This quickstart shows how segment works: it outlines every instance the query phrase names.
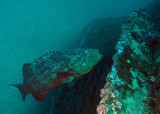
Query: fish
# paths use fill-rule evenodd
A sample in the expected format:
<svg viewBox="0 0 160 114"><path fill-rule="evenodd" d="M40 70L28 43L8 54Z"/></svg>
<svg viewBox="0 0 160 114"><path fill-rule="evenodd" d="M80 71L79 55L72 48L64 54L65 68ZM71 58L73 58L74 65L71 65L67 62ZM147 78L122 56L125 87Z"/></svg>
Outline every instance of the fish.
<svg viewBox="0 0 160 114"><path fill-rule="evenodd" d="M98 49L94 49L88 48L89 49L83 48L75 48L77 49L72 49L57 51L53 51L42 56L30 63L26 63L24 64L22 69L23 75L23 83L19 84L11 84L11 86L18 88L22 96L23 101L25 101L26 95L31 93L34 98L38 101L40 102L44 100L48 92L53 89L65 84L69 83L86 74L91 71L102 58L103 56L99 51Z"/></svg>

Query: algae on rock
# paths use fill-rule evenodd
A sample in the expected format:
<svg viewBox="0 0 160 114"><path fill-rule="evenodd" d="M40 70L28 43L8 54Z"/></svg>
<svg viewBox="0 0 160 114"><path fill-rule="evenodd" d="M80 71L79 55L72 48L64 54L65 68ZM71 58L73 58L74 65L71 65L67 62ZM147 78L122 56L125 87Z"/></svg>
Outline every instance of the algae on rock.
<svg viewBox="0 0 160 114"><path fill-rule="evenodd" d="M139 11L134 11L130 16L127 21L122 27L122 34L116 46L116 53L113 58L113 64L111 72L107 75L106 79L106 83L101 91L100 95L102 99L101 99L100 103L97 108L98 114L119 113L125 114L128 113L160 113L159 107L157 102L160 102L154 100L158 97L156 89L155 89L160 81L154 82L160 78L160 72L156 73L156 68L160 69L160 63L154 63L153 56L159 48L154 46L153 42L160 42L160 34L157 30L155 33L155 29L149 19L147 13Z"/></svg>

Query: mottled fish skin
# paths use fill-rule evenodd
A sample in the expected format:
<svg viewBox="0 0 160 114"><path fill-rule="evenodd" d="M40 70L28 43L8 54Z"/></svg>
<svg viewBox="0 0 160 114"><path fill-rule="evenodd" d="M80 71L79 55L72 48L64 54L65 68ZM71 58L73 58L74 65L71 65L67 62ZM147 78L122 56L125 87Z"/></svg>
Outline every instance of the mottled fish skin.
<svg viewBox="0 0 160 114"><path fill-rule="evenodd" d="M47 54L35 60L31 63L24 64L23 69L23 78L24 76L23 84L21 84L11 85L17 87L20 91L24 100L25 100L25 96L30 93L39 101L43 101L48 91L59 86L70 82L76 79L92 70L97 63L102 59L102 55L100 54L99 50L95 49L69 49L71 50L58 51L54 51Z"/></svg>

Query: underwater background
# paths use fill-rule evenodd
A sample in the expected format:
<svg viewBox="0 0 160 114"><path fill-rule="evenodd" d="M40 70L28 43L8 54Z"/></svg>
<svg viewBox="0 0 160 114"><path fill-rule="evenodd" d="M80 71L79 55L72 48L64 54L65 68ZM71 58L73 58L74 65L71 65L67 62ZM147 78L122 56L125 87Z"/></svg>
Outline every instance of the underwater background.
<svg viewBox="0 0 160 114"><path fill-rule="evenodd" d="M0 0L0 50L1 54L0 59L0 96L0 114L45 114L49 109L49 104L47 100L43 102L39 102L34 99L30 94L24 102L20 93L17 89L10 86L10 84L17 83L22 83L23 79L22 72L22 67L24 63L30 62L34 59L50 51L57 50L62 50L67 49L74 48L81 35L80 35L86 26L87 25L94 20L98 19L113 18L117 18L129 15L132 11L137 9L145 7L154 1L152 0L142 0L144 1L136 0L73 0L23 0ZM97 41L100 39L96 39Z"/></svg>

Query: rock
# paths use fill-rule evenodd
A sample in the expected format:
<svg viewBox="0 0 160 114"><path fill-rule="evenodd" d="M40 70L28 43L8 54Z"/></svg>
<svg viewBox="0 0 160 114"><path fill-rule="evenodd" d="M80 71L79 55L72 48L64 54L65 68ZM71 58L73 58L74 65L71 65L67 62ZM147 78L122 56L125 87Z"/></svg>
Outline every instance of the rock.
<svg viewBox="0 0 160 114"><path fill-rule="evenodd" d="M120 28L125 19L126 18L110 18L108 19L104 19L96 20L92 22L87 26L86 26L84 30L80 36L80 38L77 44L76 43L76 47L87 48L94 48L100 50L100 53L104 54L103 55L103 59L96 65L94 69L83 77L70 83L66 86L63 86L57 89L52 91L52 94L49 95L52 96L52 102L50 106L50 113L53 114L75 114L73 113L82 114L88 114L88 113L92 114L96 114L96 108L100 100L99 93L100 95L100 90L103 86L105 83L105 77L109 70L110 70L112 63L112 57L114 53L114 48L120 36Z"/></svg>
<svg viewBox="0 0 160 114"><path fill-rule="evenodd" d="M89 24L85 27L81 35L80 36L79 40L77 44L77 46L84 48L92 48L99 49L101 53L105 54L110 53L113 51L114 53L114 48L120 36L121 31L120 29L122 25L125 22L126 18L124 17L120 17L122 18L112 18L100 19L94 20Z"/></svg>
<svg viewBox="0 0 160 114"><path fill-rule="evenodd" d="M152 6L152 9L147 8L140 11L136 11L131 14L130 17L116 18L102 19L98 19L87 25L81 35L77 44L75 44L75 47L93 48L97 48L104 56L101 62L98 63L94 69L83 77L70 83L70 86L62 86L59 88L53 90L51 96L52 96L50 108L50 114L95 114L98 112L99 114L116 113L132 113L134 110L134 113L138 113L143 111L148 113L159 112L160 103L159 99L160 93L160 85L159 87L160 78L158 78L160 73L160 69L158 61L159 53L159 33L157 32L158 28L159 18L158 20L159 11L155 11L156 7L159 8L159 6ZM153 20L155 15L158 19ZM126 18L129 18L127 22ZM115 46L116 48L116 54L115 51ZM144 11L147 9L149 11ZM152 17L152 13L154 14ZM155 22L155 26L153 26Z"/></svg>
<svg viewBox="0 0 160 114"><path fill-rule="evenodd" d="M104 114L113 113L136 113L134 114L143 113L160 113L159 100L158 101L159 93L155 88L160 84L159 75L160 77L159 67L160 63L154 61L153 57L160 48L155 46L160 44L160 32L156 31L149 19L147 12L135 11L130 15L127 22L122 26L122 33L120 38L116 46L116 52L113 58L113 63L111 71L106 77L106 83L101 91L100 97L102 98L97 108L97 113L99 114L106 113ZM157 42L159 44L154 45L153 42ZM156 67L158 67L158 73L156 73Z"/></svg>

